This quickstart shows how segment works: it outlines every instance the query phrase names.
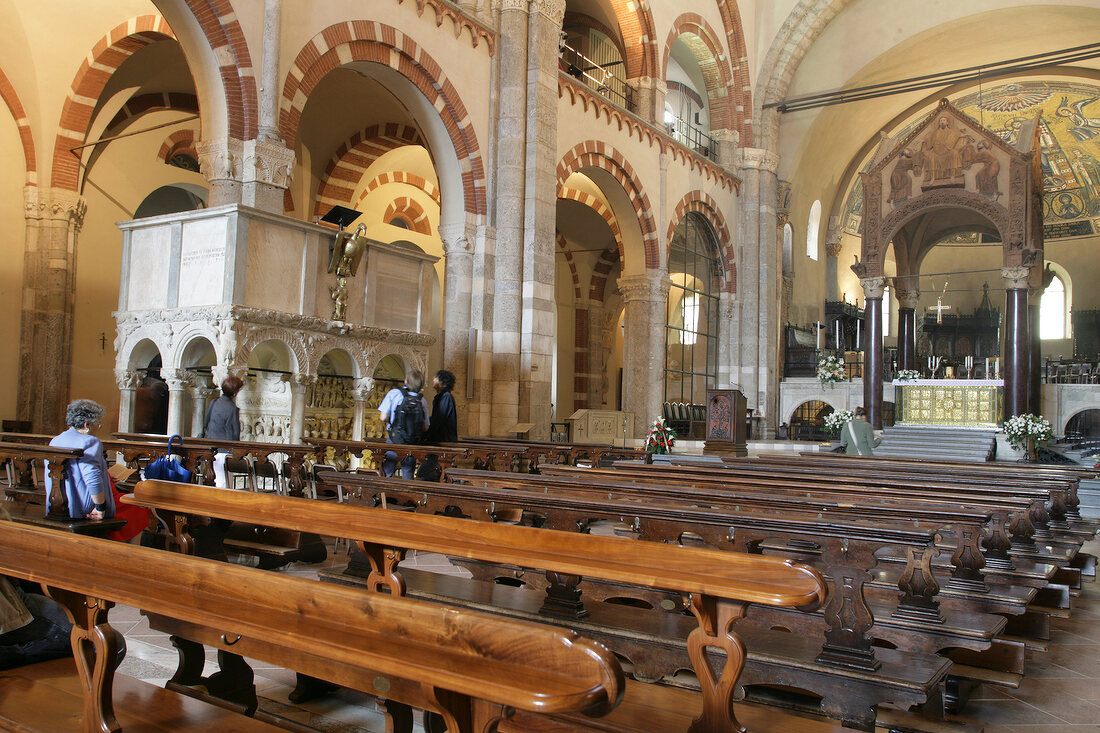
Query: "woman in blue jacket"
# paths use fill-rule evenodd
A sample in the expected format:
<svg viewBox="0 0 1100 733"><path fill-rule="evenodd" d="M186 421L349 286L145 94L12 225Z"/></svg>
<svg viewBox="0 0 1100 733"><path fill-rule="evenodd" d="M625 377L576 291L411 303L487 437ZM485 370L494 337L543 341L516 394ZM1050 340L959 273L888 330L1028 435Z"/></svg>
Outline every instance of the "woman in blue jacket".
<svg viewBox="0 0 1100 733"><path fill-rule="evenodd" d="M64 491L71 518L100 519L114 517L115 507L108 476L108 469L101 441L90 434L98 428L106 410L93 400L79 399L69 404L66 413L66 422L68 429L51 440L50 446L62 448L77 448L83 450L83 456L66 461L64 475ZM51 491L52 485L47 463L45 480L47 492Z"/></svg>

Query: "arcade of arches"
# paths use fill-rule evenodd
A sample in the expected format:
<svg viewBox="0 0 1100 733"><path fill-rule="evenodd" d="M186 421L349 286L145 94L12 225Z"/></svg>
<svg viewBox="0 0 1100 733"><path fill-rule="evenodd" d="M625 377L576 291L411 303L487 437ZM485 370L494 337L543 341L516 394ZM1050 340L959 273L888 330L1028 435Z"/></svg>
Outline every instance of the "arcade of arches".
<svg viewBox="0 0 1100 733"><path fill-rule="evenodd" d="M862 307L886 294L880 333L888 353L910 335L914 360L937 349L932 334L910 332L937 303L970 315L987 295L1002 310L1009 290L1026 318L1037 323L1043 285L1057 278L1052 331L1028 330L1029 365L1060 357L1096 358L1100 306L1095 249L1100 246L1100 53L1100 7L1090 0L926 4L894 0L763 1L445 0L85 0L0 1L6 43L0 46L0 228L7 254L0 265L0 417L29 421L34 432L56 431L68 399L87 396L108 406L108 425L190 432L219 380L231 372L248 377L240 400L247 438L282 441L308 436L377 436L371 407L407 366L455 372L461 434L503 434L518 423L534 423L533 439L581 407L632 412L639 435L667 402L700 403L709 387L738 387L759 420L757 437L773 437L780 423L787 324L804 330L826 319L826 302ZM884 199L899 211L926 189L955 185L974 197L973 217L921 209L878 236L893 238L868 262L864 176L886 162ZM333 229L317 220L335 206L353 209L368 244L363 265L340 281L328 270ZM1031 230L1008 199L1018 182L997 156L1033 130L1037 148L1022 152L1036 177ZM986 69L839 104L792 104L796 98L970 68ZM938 150L900 149L943 100L959 113ZM998 76L999 63L1077 47L1085 50ZM1002 210L1030 255L1008 264Z"/></svg>

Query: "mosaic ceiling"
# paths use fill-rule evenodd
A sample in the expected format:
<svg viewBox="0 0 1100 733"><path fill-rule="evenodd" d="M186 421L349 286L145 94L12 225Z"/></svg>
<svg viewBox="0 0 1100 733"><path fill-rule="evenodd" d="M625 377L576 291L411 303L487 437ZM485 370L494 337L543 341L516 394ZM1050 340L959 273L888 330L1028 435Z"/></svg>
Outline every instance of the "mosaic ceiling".
<svg viewBox="0 0 1100 733"><path fill-rule="evenodd" d="M1100 87L1073 82L1051 81L1012 83L970 94L951 100L959 109L979 122L987 129L1014 145L1021 123L1041 113L1040 132L1044 189L1044 235L1047 239L1093 235L1100 231ZM861 227L863 190L858 178L848 197L845 209L844 227L849 233L859 235ZM894 136L902 140L923 121L917 120Z"/></svg>

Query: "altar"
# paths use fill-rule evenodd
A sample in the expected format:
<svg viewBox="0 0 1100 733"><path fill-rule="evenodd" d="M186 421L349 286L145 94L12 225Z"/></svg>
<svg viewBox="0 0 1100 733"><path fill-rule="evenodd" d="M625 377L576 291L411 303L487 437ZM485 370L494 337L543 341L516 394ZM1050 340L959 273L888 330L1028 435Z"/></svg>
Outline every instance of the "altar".
<svg viewBox="0 0 1100 733"><path fill-rule="evenodd" d="M897 424L914 424L962 427L999 427L1003 413L1004 393L1004 382L1000 379L962 379L942 380L923 379L917 380L894 381L896 406L895 412Z"/></svg>

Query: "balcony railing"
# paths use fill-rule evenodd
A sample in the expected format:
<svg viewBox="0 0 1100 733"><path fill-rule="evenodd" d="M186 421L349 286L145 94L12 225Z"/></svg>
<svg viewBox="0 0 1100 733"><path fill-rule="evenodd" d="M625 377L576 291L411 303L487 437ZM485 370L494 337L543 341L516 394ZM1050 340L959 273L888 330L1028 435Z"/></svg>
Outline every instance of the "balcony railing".
<svg viewBox="0 0 1100 733"><path fill-rule="evenodd" d="M691 123L677 116L665 114L664 122L670 136L697 153L717 162L717 146L713 138Z"/></svg>
<svg viewBox="0 0 1100 733"><path fill-rule="evenodd" d="M559 69L580 81L615 104L631 112L636 112L635 89L607 68L608 64L601 65L568 44L564 43L559 46Z"/></svg>

